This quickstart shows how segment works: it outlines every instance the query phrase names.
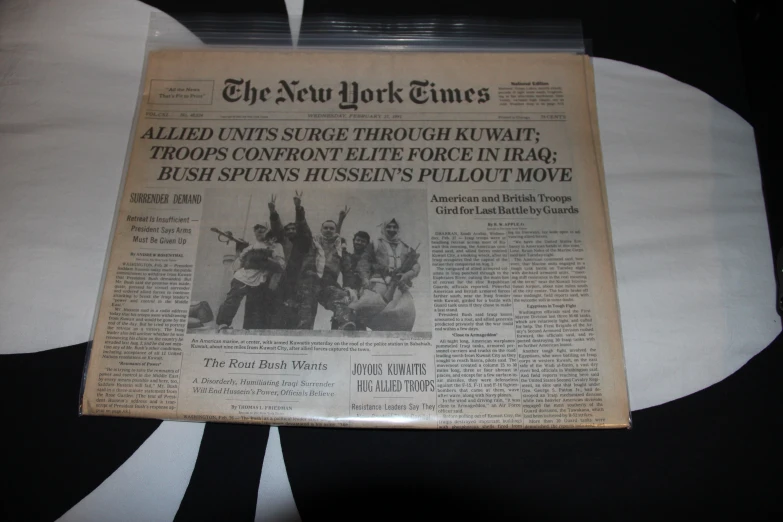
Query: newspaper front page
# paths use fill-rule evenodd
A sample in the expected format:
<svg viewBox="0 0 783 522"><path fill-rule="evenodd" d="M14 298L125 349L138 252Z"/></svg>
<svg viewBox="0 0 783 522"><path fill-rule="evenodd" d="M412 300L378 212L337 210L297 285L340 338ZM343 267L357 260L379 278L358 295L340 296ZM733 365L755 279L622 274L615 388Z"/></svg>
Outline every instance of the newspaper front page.
<svg viewBox="0 0 783 522"><path fill-rule="evenodd" d="M309 426L520 429L527 428L628 427L629 409L590 58L574 54L290 52L231 50L172 50L150 52L88 361L81 406L83 414Z"/></svg>

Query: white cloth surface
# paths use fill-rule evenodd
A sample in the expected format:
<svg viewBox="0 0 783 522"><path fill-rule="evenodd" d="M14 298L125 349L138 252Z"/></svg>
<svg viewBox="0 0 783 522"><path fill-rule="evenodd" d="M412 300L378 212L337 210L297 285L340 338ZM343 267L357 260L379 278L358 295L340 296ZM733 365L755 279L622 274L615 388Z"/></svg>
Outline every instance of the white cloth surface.
<svg viewBox="0 0 783 522"><path fill-rule="evenodd" d="M766 346L780 333L780 320L775 311L775 280L758 163L752 127L742 118L701 91L653 71L608 60L595 59L597 102L617 276L622 328L632 409L638 409L659 404L693 393L730 375Z"/></svg>
<svg viewBox="0 0 783 522"><path fill-rule="evenodd" d="M0 353L31 352L84 342L89 338L105 255L138 93L146 38L151 8L134 0L43 0L35 1L9 0L0 4L0 173L0 291L5 298L0 301Z"/></svg>
<svg viewBox="0 0 783 522"><path fill-rule="evenodd" d="M595 59L596 86L618 280L620 307L632 408L641 409L681 397L725 378L766 346L781 329L774 309L774 279L752 128L744 120L703 93L660 74L618 62ZM0 252L0 353L34 352L88 341L140 80L150 7L132 0L5 0L0 6ZM158 458L176 435L166 422L127 463L65 516L65 520L101 519L123 495L132 494L141 505L120 504L129 519L171 519L193 467L193 452ZM294 510L289 487L258 496L265 509L258 508L257 519ZM260 488L287 480L275 431ZM151 473L178 475L173 501L142 484Z"/></svg>
<svg viewBox="0 0 783 522"><path fill-rule="evenodd" d="M300 520L286 472L280 440L279 432L277 427L271 427L263 463L262 472L260 477L255 516L255 522L274 522L279 521L294 522Z"/></svg>
<svg viewBox="0 0 783 522"><path fill-rule="evenodd" d="M173 520L189 482L196 460L205 424L199 423L165 421L138 449L130 458L97 488L90 493L60 518L60 522L153 521Z"/></svg>

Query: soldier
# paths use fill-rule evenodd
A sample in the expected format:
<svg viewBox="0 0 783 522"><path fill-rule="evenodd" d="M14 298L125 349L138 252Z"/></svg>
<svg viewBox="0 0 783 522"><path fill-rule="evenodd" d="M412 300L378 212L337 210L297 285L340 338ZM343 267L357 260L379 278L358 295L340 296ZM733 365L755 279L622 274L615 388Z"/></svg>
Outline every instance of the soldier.
<svg viewBox="0 0 783 522"><path fill-rule="evenodd" d="M320 278L316 270L305 270L305 265L313 269L313 235L309 227L302 202L302 193L296 190L294 198L295 221L283 226L275 206L275 196L269 201L270 219L273 233L283 247L286 264L276 295L275 301L277 308L274 321L274 327L286 330L297 328L299 323L299 311L300 305L307 292L303 292L303 287L309 287Z"/></svg>
<svg viewBox="0 0 783 522"><path fill-rule="evenodd" d="M343 277L343 287L353 289L358 295L369 286L369 282L371 267L371 249L368 247L370 243L370 237L368 233L364 231L358 231L353 238L353 253L349 253L347 249L347 244L343 243L343 252L341 269Z"/></svg>
<svg viewBox="0 0 783 522"><path fill-rule="evenodd" d="M305 211L301 204L302 194L296 190L294 199L295 209L295 222L289 223L283 226L275 206L276 199L273 195L269 203L271 231L283 247L286 266L276 293L275 303L276 309L273 320L273 328L282 329L292 329L297 327L298 322L299 280L302 275L303 262L310 252L313 244L312 234L306 220Z"/></svg>
<svg viewBox="0 0 783 522"><path fill-rule="evenodd" d="M343 280L343 289L350 294L350 303L358 300L369 286L373 256L368 232L360 231L353 235L353 253L349 253L345 240L342 245L343 250L341 268ZM343 314L342 321L346 324L353 321L357 330L366 330L366 326L361 323L349 307L349 310L341 310ZM333 322L333 329L340 328L341 317L337 317ZM344 330L345 325L341 325Z"/></svg>
<svg viewBox="0 0 783 522"><path fill-rule="evenodd" d="M347 305L350 300L349 293L343 290L338 281L343 261L343 248L344 240L338 235L349 209L347 206L340 214L337 222L330 220L323 222L321 226L320 234L314 238L314 243L319 254L323 256L323 271L316 297L315 304L310 322L311 328L314 321L318 303L328 310L333 312L332 324L334 328L353 328L353 323L344 314L347 310Z"/></svg>
<svg viewBox="0 0 783 522"><path fill-rule="evenodd" d="M278 308L274 323L276 328L313 330L319 303L327 309L340 315L347 307L349 296L340 286L338 281L342 260L342 240L339 235L339 231L348 212L348 207L341 211L337 222L328 219L322 224L320 234L313 236L306 219L306 213L302 203L303 194L297 191L294 200L296 219L282 228L278 213L274 210L274 197L270 203L271 219L273 231L281 240L286 258L286 269L279 287L277 302ZM346 324L350 321L342 320L341 325Z"/></svg>
<svg viewBox="0 0 783 522"><path fill-rule="evenodd" d="M374 243L374 254L373 273L370 281L376 285L376 291L381 292L385 291L387 285L391 284L391 276L403 267L407 256L414 254L415 250L401 240L399 234L400 227L395 218L381 224L382 234ZM411 331L415 322L415 305L409 290L420 271L420 265L416 261L407 271L398 274L398 283L392 299L380 314L378 314L368 325L374 330L399 331Z"/></svg>
<svg viewBox="0 0 783 522"><path fill-rule="evenodd" d="M339 214L334 237L330 236L332 220L325 222L326 229L322 224L322 243L327 258L325 276L322 282L322 288L319 301L324 308L333 312L332 323L332 329L348 330L365 329L363 325L357 323L354 311L349 307L350 303L357 300L359 295L369 283L370 265L371 259L370 252L365 250L369 242L369 235L365 232L359 232L353 237L354 254L350 254L347 249L346 241L339 236L344 221L350 211L350 207L346 206ZM343 277L343 286L338 285L336 267L337 262ZM330 244L324 243L324 237Z"/></svg>
<svg viewBox="0 0 783 522"><path fill-rule="evenodd" d="M234 263L234 275L231 282L231 287L223 303L219 309L216 320L218 331L229 329L243 298L246 298L246 310L243 329L253 329L268 328L271 299L269 284L272 275L283 271L285 267L284 253L281 245L268 235L268 226L257 224L253 228L256 241L242 250Z"/></svg>
<svg viewBox="0 0 783 522"><path fill-rule="evenodd" d="M365 324L374 331L411 331L415 322L415 305L409 290L414 278L418 276L420 269L416 252L400 239L398 222L394 219L381 224L381 235L372 245L372 272L368 287L359 300L350 304L350 308L355 311L357 320ZM406 259L415 262L406 263Z"/></svg>
<svg viewBox="0 0 783 522"><path fill-rule="evenodd" d="M314 237L307 222L305 209L302 204L303 193L296 191L294 199L296 221L281 228L279 217L275 211L272 221L274 230L282 240L284 252L288 252L285 273L279 288L279 296L277 300L279 307L275 323L277 328L313 330L315 320L322 288L322 280L325 276L331 283L335 265L333 248L328 248L330 242L334 242L339 237L335 234L338 224L330 220L322 225L321 235ZM324 250L323 244L327 245L327 251Z"/></svg>
<svg viewBox="0 0 783 522"><path fill-rule="evenodd" d="M283 226L279 215L276 209L276 196L272 195L268 204L270 212L270 221L271 227L270 234L274 236L277 241L283 246L286 262L288 262L292 252L297 235L297 227L296 222L291 222ZM301 194L297 191L294 199L300 198Z"/></svg>

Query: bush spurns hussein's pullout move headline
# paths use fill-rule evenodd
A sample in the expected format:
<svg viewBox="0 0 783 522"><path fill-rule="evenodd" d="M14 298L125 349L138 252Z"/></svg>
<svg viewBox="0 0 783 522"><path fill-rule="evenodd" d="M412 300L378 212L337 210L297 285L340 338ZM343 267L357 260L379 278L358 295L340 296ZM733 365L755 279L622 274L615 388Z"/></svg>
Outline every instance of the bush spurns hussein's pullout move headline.
<svg viewBox="0 0 783 522"><path fill-rule="evenodd" d="M371 127L306 127L288 128L266 127L182 127L150 126L140 134L141 141L167 143L150 145L148 159L161 163L157 176L157 181L218 182L431 182L513 182L517 183L572 182L573 171L571 167L554 166L558 161L558 151L540 144L541 132L533 127ZM277 164L297 162L339 163L373 163L378 161L405 164L450 165L426 167L352 167L244 166L206 167L196 166L200 162L223 162ZM412 146L419 142L466 142L499 143L501 147L471 146ZM328 146L298 146L298 142L317 143L348 142L370 142L374 145L354 147ZM172 142L203 142L214 141L230 143L225 146L168 144ZM469 163L499 164L504 166L458 166ZM393 142L402 146L375 146L379 142ZM274 142L290 143L294 146L275 146ZM542 162L545 166L515 166ZM245 146L246 142L264 142L260 145ZM184 166L173 162L188 162Z"/></svg>

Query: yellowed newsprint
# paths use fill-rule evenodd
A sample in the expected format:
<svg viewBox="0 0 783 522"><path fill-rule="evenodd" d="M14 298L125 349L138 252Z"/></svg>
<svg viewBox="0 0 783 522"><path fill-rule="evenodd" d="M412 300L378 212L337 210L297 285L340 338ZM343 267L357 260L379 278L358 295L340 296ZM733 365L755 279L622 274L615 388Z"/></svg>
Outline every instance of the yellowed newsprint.
<svg viewBox="0 0 783 522"><path fill-rule="evenodd" d="M630 417L590 58L575 54L291 52L224 50L160 50L150 53L88 361L81 406L82 414L285 425L452 429L601 428L629 427Z"/></svg>

